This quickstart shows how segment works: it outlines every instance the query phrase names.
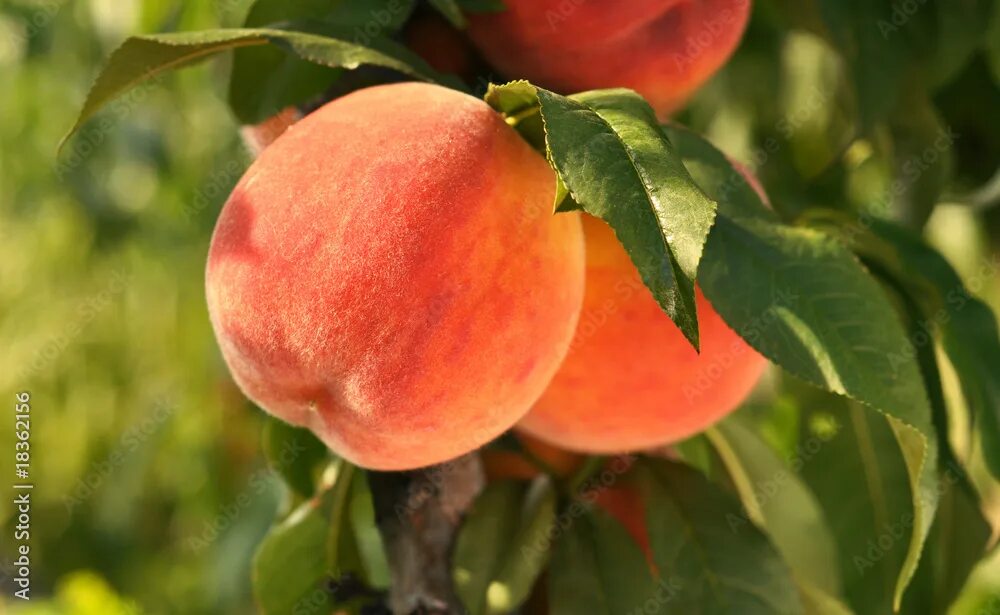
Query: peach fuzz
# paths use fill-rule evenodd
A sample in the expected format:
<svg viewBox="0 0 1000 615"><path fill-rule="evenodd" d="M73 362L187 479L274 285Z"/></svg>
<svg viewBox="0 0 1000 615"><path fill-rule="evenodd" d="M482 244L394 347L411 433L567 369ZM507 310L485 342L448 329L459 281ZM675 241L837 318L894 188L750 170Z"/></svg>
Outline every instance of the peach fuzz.
<svg viewBox="0 0 1000 615"><path fill-rule="evenodd" d="M736 408L752 390L766 367L766 361L724 323L698 289L696 296L702 353L696 352L646 289L629 257L606 222L585 215L584 226L587 248L587 274L583 313L570 352L546 392L516 428L532 436L570 450L602 454L641 450L676 441L703 430Z"/></svg>
<svg viewBox="0 0 1000 615"><path fill-rule="evenodd" d="M470 14L470 35L485 57L510 79L527 79L538 85L564 93L614 87L630 87L643 95L663 118L676 110L726 62L738 45L749 18L751 0L589 0L578 2L559 0L506 0L507 11Z"/></svg>
<svg viewBox="0 0 1000 615"><path fill-rule="evenodd" d="M404 82L360 90L328 104L293 125L254 161L224 206L209 251L206 279L209 314L225 361L242 391L267 411L288 422L312 429L334 452L363 467L385 470L411 469L445 461L477 448L513 425L539 397L565 356L576 325L583 296L584 252L579 216L550 213L556 182L549 166L483 101L444 87Z"/></svg>

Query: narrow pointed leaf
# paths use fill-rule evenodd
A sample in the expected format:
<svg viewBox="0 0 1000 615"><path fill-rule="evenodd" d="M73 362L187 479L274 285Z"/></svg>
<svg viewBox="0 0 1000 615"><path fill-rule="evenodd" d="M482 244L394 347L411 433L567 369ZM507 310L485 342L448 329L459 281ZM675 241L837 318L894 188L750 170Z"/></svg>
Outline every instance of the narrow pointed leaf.
<svg viewBox="0 0 1000 615"><path fill-rule="evenodd" d="M415 78L428 81L439 81L439 76L424 62L400 46L385 41L377 42L378 48L363 46L351 41L349 32L344 32L342 37L270 28L241 28L136 36L130 37L112 53L105 67L93 84L77 120L63 139L62 144L103 105L125 91L143 82L157 77L167 71L193 64L220 52L241 48L273 44L314 63L330 67L355 68L366 63L392 69Z"/></svg>
<svg viewBox="0 0 1000 615"><path fill-rule="evenodd" d="M666 612L696 615L787 615L804 613L790 570L773 545L758 528L743 517L740 503L693 469L676 463L659 460L643 460L638 472L638 483L643 492L651 549L661 579L668 579L676 590Z"/></svg>
<svg viewBox="0 0 1000 615"><path fill-rule="evenodd" d="M467 516L457 539L453 561L453 575L457 592L470 615L504 614L514 610L526 599L549 557L549 537L555 518L555 493L548 479L540 479L527 490L523 483L511 481L489 484L476 501Z"/></svg>
<svg viewBox="0 0 1000 615"><path fill-rule="evenodd" d="M714 219L715 203L694 183L648 104L633 91L621 89L595 91L564 97L521 81L501 86L492 86L486 100L510 119L530 114L536 105L544 124L546 154L571 200L569 204L610 223L655 299L694 346L698 347L697 317L694 300L694 285L705 242Z"/></svg>
<svg viewBox="0 0 1000 615"><path fill-rule="evenodd" d="M812 494L801 480L754 431L749 428L737 415L729 418L707 432L708 440L712 442L726 466L751 519L765 530L790 566L796 578L804 580L812 586L837 597L841 590L836 547L822 510Z"/></svg>

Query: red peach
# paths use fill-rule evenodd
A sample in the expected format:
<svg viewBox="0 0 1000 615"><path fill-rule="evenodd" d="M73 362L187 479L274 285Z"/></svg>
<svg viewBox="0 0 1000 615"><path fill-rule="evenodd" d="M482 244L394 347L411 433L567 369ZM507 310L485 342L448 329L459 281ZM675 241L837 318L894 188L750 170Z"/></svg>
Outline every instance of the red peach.
<svg viewBox="0 0 1000 615"><path fill-rule="evenodd" d="M696 297L702 353L698 354L645 288L634 265L608 225L596 218L584 216L584 226L587 248L587 270L584 306L570 353L545 393L518 426L521 431L564 448L586 453L614 453L644 449L683 439L706 428L736 408L751 391L766 367L766 361L725 324L699 290Z"/></svg>
<svg viewBox="0 0 1000 615"><path fill-rule="evenodd" d="M565 93L613 87L631 88L643 94L662 118L677 109L724 64L738 44L750 15L750 0L587 0L579 2L560 0L506 0L505 12L470 14L470 35L488 61L513 79L526 78L539 85Z"/></svg>
<svg viewBox="0 0 1000 615"><path fill-rule="evenodd" d="M565 355L575 329L583 294L583 242L579 216L550 213L556 181L548 164L483 101L453 90L427 84L403 83L363 89L333 101L293 125L254 161L224 206L212 239L206 275L208 310L224 358L238 385L251 399L278 418L312 429L331 449L357 465L384 470L411 469L447 460L477 448L513 425L539 397Z"/></svg>

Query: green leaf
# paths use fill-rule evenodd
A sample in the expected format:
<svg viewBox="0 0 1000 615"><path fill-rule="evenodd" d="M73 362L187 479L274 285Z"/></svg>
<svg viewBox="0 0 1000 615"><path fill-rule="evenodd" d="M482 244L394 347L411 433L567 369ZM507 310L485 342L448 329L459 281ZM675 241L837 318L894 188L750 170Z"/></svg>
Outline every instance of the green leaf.
<svg viewBox="0 0 1000 615"><path fill-rule="evenodd" d="M263 614L285 614L307 608L322 612L332 612L334 605L331 585L349 572L366 582L370 582L356 538L351 526L349 505L356 475L355 467L341 459L336 459L326 468L320 492L316 496L302 504L280 523L272 528L258 548L253 561L252 578L255 596Z"/></svg>
<svg viewBox="0 0 1000 615"><path fill-rule="evenodd" d="M715 205L694 183L646 101L630 90L601 90L564 97L521 81L501 86L492 86L485 99L495 108L514 120L538 107L543 122L547 156L565 189L556 193L569 194L572 204L610 223L655 299L697 349L698 331L694 299L694 283L705 242L714 219Z"/></svg>
<svg viewBox="0 0 1000 615"><path fill-rule="evenodd" d="M551 615L621 615L631 613L665 613L675 590L669 582L657 582L652 575L647 560L626 529L601 509L586 509L573 518L568 528L558 536L549 570L549 605Z"/></svg>
<svg viewBox="0 0 1000 615"><path fill-rule="evenodd" d="M661 579L668 580L674 590L665 612L712 615L761 615L804 613L791 573L774 547L757 527L743 518L740 503L711 483L697 471L677 463L647 459L638 468L638 483L643 492L651 549Z"/></svg>
<svg viewBox="0 0 1000 615"><path fill-rule="evenodd" d="M912 544L915 515L908 470L899 441L886 418L866 410L858 404L830 394L800 386L799 398L802 404L803 427L799 448L803 453L801 474L823 510L838 549L840 572L845 596L858 615L880 615L893 612L894 595ZM834 437L823 437L829 430L820 430L819 425L838 425Z"/></svg>
<svg viewBox="0 0 1000 615"><path fill-rule="evenodd" d="M759 352L789 372L823 389L853 398L887 415L905 456L908 479L911 485L914 520L910 548L894 591L897 605L917 566L921 549L933 518L936 501L937 444L930 407L920 369L903 325L883 289L844 245L818 230L780 225L719 151L689 131L671 126L668 132L700 186L719 202L719 212L705 250L699 281L705 295L726 322Z"/></svg>
<svg viewBox="0 0 1000 615"><path fill-rule="evenodd" d="M906 102L894 112L889 124L893 142L893 166L892 207L897 216L911 228L922 229L951 178L952 168L952 146L958 136L941 120L926 93L923 89L913 88L907 91Z"/></svg>
<svg viewBox="0 0 1000 615"><path fill-rule="evenodd" d="M765 530L793 572L793 577L833 596L838 596L841 591L836 547L822 510L815 498L795 472L782 461L773 450L736 415L728 418L706 433L728 469L750 520Z"/></svg>
<svg viewBox="0 0 1000 615"><path fill-rule="evenodd" d="M355 471L355 467L346 461L338 459L334 466L336 472L335 481L323 498L328 500L328 511L329 525L325 540L315 545L318 549L322 543L326 545L326 561L329 569L341 573L350 570L357 570L360 566L360 558L349 521L349 505Z"/></svg>
<svg viewBox="0 0 1000 615"><path fill-rule="evenodd" d="M307 61L274 47L263 46L235 50L234 54L229 87L229 103L239 121L245 125L260 122L288 106L304 103L325 91L342 71ZM315 0L257 0L251 8L244 23L244 28L265 27L286 22L312 22L338 26L342 32L350 33L350 40L360 44L391 33L399 28L413 9L413 0L351 0L347 1Z"/></svg>
<svg viewBox="0 0 1000 615"><path fill-rule="evenodd" d="M842 213L825 210L812 212L807 221L837 233L868 263L897 284L918 307L923 317L913 337L923 347L932 344L934 337L939 337L946 356L957 372L966 403L978 427L984 457L992 475L1000 479L1000 379L996 367L1000 362L1000 334L995 316L989 306L974 296L945 258L915 235L888 223L874 218L859 220ZM1000 261L995 260L986 265L974 283L978 285L994 276L1000 268ZM891 357L894 363L904 361L908 353L905 347Z"/></svg>
<svg viewBox="0 0 1000 615"><path fill-rule="evenodd" d="M904 599L903 613L917 612L946 613L965 585L975 566L984 558L991 535L991 527L983 516L977 496L959 468L947 468L945 474L940 509L930 534L926 551L915 576L913 586Z"/></svg>
<svg viewBox="0 0 1000 615"><path fill-rule="evenodd" d="M366 474L357 471L352 482L349 507L350 521L367 581L370 586L377 588L387 588L390 583L390 570L382 537L376 524L373 500Z"/></svg>
<svg viewBox="0 0 1000 615"><path fill-rule="evenodd" d="M930 11L921 11L918 15L930 22L933 29L932 37L911 38L910 45L911 53L920 58L922 68L928 74L930 86L940 86L946 84L962 69L985 42L990 22L994 0L947 0L935 2ZM932 38L930 45L927 38Z"/></svg>
<svg viewBox="0 0 1000 615"><path fill-rule="evenodd" d="M145 81L155 78L169 70L191 65L214 54L233 49L272 44L318 65L352 69L364 64L383 66L424 81L440 81L440 77L424 62L402 47L386 41L372 41L379 47L363 46L350 41L348 33L342 33L342 37L270 28L244 28L136 36L129 38L112 53L105 67L92 86L78 118L60 144L60 148L74 132L106 103L127 90Z"/></svg>
<svg viewBox="0 0 1000 615"><path fill-rule="evenodd" d="M990 24L986 37L986 45L985 49L992 72L995 83L1000 84L1000 3L994 1L994 7Z"/></svg>
<svg viewBox="0 0 1000 615"><path fill-rule="evenodd" d="M527 598L549 555L548 536L555 519L555 494L548 479L540 479L529 492L521 481L504 481L490 484L480 495L467 515L457 539L453 561L453 575L456 591L470 615L500 614L511 612Z"/></svg>
<svg viewBox="0 0 1000 615"><path fill-rule="evenodd" d="M319 471L324 461L328 460L330 456L329 449L307 429L296 427L268 416L264 431L263 445L265 456L271 468L281 476L292 491L302 498L308 498L314 495Z"/></svg>
<svg viewBox="0 0 1000 615"><path fill-rule="evenodd" d="M262 613L266 615L283 615L294 612L300 604L314 604L324 612L331 612L334 607L326 584L333 579L327 564L324 550L320 547L323 543L328 529L328 501L314 499L304 503L285 520L270 531L259 546L254 558L252 576L255 597Z"/></svg>
<svg viewBox="0 0 1000 615"><path fill-rule="evenodd" d="M798 582L800 595L804 608L805 615L854 615L853 611L839 600L831 596L827 593L819 589L807 582L799 580Z"/></svg>

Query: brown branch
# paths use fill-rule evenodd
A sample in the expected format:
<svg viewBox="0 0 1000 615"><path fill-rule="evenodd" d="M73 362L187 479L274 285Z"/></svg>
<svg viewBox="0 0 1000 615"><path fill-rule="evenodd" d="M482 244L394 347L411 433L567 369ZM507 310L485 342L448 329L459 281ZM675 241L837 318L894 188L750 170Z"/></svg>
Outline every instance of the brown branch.
<svg viewBox="0 0 1000 615"><path fill-rule="evenodd" d="M472 453L447 463L409 472L394 473L368 472L374 501L376 521L384 540L392 578L389 605L395 615L452 615L464 612L452 586L450 554L461 519L484 484L482 467L478 454Z"/></svg>

